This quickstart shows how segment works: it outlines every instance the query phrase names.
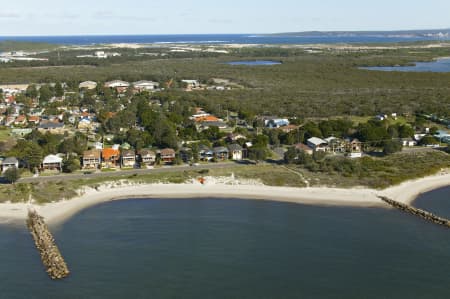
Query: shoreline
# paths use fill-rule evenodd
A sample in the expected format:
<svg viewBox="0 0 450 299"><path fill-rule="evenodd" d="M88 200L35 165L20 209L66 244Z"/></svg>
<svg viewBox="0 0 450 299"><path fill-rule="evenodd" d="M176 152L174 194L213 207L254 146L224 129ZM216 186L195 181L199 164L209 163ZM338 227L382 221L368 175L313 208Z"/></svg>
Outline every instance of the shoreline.
<svg viewBox="0 0 450 299"><path fill-rule="evenodd" d="M34 208L39 214L45 218L49 225L56 225L62 223L74 215L83 210L102 203L127 199L168 199L199 198L203 199L212 198L258 200L325 206L362 207L389 207L377 197L384 196L409 205L421 194L436 189L450 185L450 174L446 170L434 175L419 179L407 181L399 185L380 190L365 188L348 188L350 189L319 187L302 188L290 187L275 187L257 184L231 184L208 182L203 185L197 182L178 184L148 184L126 185L105 184L95 189L90 187L83 189L77 197L67 200L41 205L35 205L28 203L0 203L0 224L13 224L25 221L29 208Z"/></svg>

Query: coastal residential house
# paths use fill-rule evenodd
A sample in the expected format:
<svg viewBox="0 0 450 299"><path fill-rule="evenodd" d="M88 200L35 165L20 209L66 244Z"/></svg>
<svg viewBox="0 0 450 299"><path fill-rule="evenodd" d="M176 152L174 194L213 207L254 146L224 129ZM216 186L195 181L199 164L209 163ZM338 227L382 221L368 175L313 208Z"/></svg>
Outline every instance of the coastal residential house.
<svg viewBox="0 0 450 299"><path fill-rule="evenodd" d="M220 147L216 147L213 149L215 158L219 161L223 161L227 160L229 155L229 151L228 151L227 147L219 146Z"/></svg>
<svg viewBox="0 0 450 299"><path fill-rule="evenodd" d="M38 125L40 122L40 117L38 116L28 116L28 123L34 125Z"/></svg>
<svg viewBox="0 0 450 299"><path fill-rule="evenodd" d="M229 155L230 159L237 161L239 161L243 159L244 157L244 149L238 144L229 144L228 147Z"/></svg>
<svg viewBox="0 0 450 299"><path fill-rule="evenodd" d="M199 156L200 160L204 161L208 161L212 160L214 156L214 152L208 147L204 145L200 145L199 150Z"/></svg>
<svg viewBox="0 0 450 299"><path fill-rule="evenodd" d="M401 142L404 147L413 147L417 145L417 141L413 140L415 139L409 138L403 138L402 137Z"/></svg>
<svg viewBox="0 0 450 299"><path fill-rule="evenodd" d="M310 155L314 154L313 153L313 149L307 145L306 145L302 143L299 143L295 145L295 148L298 150L304 151L306 153Z"/></svg>
<svg viewBox="0 0 450 299"><path fill-rule="evenodd" d="M186 90L191 90L195 89L200 88L200 84L199 84L198 80L182 80L181 82L185 84L186 88Z"/></svg>
<svg viewBox="0 0 450 299"><path fill-rule="evenodd" d="M327 143L330 151L334 153L341 153L345 152L346 148L346 144L343 140L332 136L324 139Z"/></svg>
<svg viewBox="0 0 450 299"><path fill-rule="evenodd" d="M284 118L271 118L265 120L265 126L269 128L278 128L282 127L287 126L290 124L289 120Z"/></svg>
<svg viewBox="0 0 450 299"><path fill-rule="evenodd" d="M287 133L289 133L298 129L299 127L298 125L294 125L288 124L290 125L283 126L280 128L282 132Z"/></svg>
<svg viewBox="0 0 450 299"><path fill-rule="evenodd" d="M223 131L228 129L228 125L224 122L220 121L205 121L198 125L197 124L197 129L200 131L202 131L212 127L216 127L220 129L219 130Z"/></svg>
<svg viewBox="0 0 450 299"><path fill-rule="evenodd" d="M159 87L159 83L157 82L141 80L142 81L133 82L132 84L135 90L140 92L145 91L151 91L155 90Z"/></svg>
<svg viewBox="0 0 450 299"><path fill-rule="evenodd" d="M107 168L116 167L118 166L119 161L120 157L120 153L119 149L113 148L104 148L102 151L102 166Z"/></svg>
<svg viewBox="0 0 450 299"><path fill-rule="evenodd" d="M42 133L49 132L53 134L63 134L64 132L64 127L65 129L64 123L54 122L49 121L45 122L41 122L38 127L38 131L39 131Z"/></svg>
<svg viewBox="0 0 450 299"><path fill-rule="evenodd" d="M45 156L42 163L42 169L45 170L57 170L61 171L62 169L62 163L63 159L60 157L56 155L51 155L53 154Z"/></svg>
<svg viewBox="0 0 450 299"><path fill-rule="evenodd" d="M307 140L307 145L313 149L313 151L321 151L325 152L329 150L328 143L324 140L320 138L314 137L312 137Z"/></svg>
<svg viewBox="0 0 450 299"><path fill-rule="evenodd" d="M171 148L165 148L160 151L160 155L161 161L167 164L173 163L175 161L176 155L175 150Z"/></svg>
<svg viewBox="0 0 450 299"><path fill-rule="evenodd" d="M122 150L121 155L121 166L124 167L134 167L136 163L136 158L135 151L130 149L126 149L128 150Z"/></svg>
<svg viewBox="0 0 450 299"><path fill-rule="evenodd" d="M14 125L19 126L23 126L27 124L27 119L25 115L19 115L19 117L18 115L14 121Z"/></svg>
<svg viewBox="0 0 450 299"><path fill-rule="evenodd" d="M109 88L128 88L130 85L131 84L125 81L118 80L114 80L112 81L105 82L104 87Z"/></svg>
<svg viewBox="0 0 450 299"><path fill-rule="evenodd" d="M153 151L149 149L141 149L138 153L139 159L140 157L140 162L146 165L154 165L156 161L156 153Z"/></svg>
<svg viewBox="0 0 450 299"><path fill-rule="evenodd" d="M100 167L101 163L101 150L95 149L91 149L93 150L84 151L83 156L82 162L84 170L85 169L97 169Z"/></svg>
<svg viewBox="0 0 450 299"><path fill-rule="evenodd" d="M8 157L2 161L1 165L2 173L3 173L10 168L14 168L12 167L18 168L19 166L19 162L17 158L13 157Z"/></svg>
<svg viewBox="0 0 450 299"><path fill-rule="evenodd" d="M348 144L347 154L349 158L361 158L362 156L362 144L359 140L355 138L356 139L352 139Z"/></svg>
<svg viewBox="0 0 450 299"><path fill-rule="evenodd" d="M93 81L84 81L79 84L79 89L84 89L91 90L96 88L97 87L97 83Z"/></svg>
<svg viewBox="0 0 450 299"><path fill-rule="evenodd" d="M193 153L191 148L187 147L184 147L180 149L179 153L181 158L183 162L188 163L192 161L193 157Z"/></svg>

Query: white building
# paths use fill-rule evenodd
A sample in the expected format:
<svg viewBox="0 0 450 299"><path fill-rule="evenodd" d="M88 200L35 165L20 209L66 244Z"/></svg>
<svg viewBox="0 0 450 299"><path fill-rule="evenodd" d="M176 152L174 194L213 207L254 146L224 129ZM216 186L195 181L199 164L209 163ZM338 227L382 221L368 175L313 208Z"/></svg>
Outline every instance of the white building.
<svg viewBox="0 0 450 299"><path fill-rule="evenodd" d="M157 89L159 87L159 83L157 82L141 80L141 81L134 82L132 83L135 89L142 91L146 90L148 91Z"/></svg>
<svg viewBox="0 0 450 299"><path fill-rule="evenodd" d="M200 87L200 85L198 81L199 80L181 80L183 81L181 82L186 84L186 88L189 89L194 89Z"/></svg>
<svg viewBox="0 0 450 299"><path fill-rule="evenodd" d="M112 81L105 82L104 86L108 88L128 87L130 86L130 83L129 83L125 81L118 80L114 80Z"/></svg>
<svg viewBox="0 0 450 299"><path fill-rule="evenodd" d="M62 158L56 155L49 155L45 157L42 163L42 167L44 170L47 169L52 170L56 169L61 171L62 169Z"/></svg>
<svg viewBox="0 0 450 299"><path fill-rule="evenodd" d="M89 89L87 90L95 89L97 87L97 83L93 81L84 81L79 84L79 89Z"/></svg>
<svg viewBox="0 0 450 299"><path fill-rule="evenodd" d="M313 149L315 151L328 151L328 143L324 140L320 138L314 137L312 137L307 140L307 145Z"/></svg>
<svg viewBox="0 0 450 299"><path fill-rule="evenodd" d="M3 173L8 169L13 167L18 168L19 164L19 162L17 158L13 157L9 157L0 162L1 164L1 168Z"/></svg>

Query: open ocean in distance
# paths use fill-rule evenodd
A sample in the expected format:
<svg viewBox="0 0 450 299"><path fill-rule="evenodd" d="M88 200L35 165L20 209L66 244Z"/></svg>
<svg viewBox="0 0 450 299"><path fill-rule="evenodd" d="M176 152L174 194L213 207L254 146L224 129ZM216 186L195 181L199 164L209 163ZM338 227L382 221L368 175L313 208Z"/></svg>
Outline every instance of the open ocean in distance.
<svg viewBox="0 0 450 299"><path fill-rule="evenodd" d="M303 36L299 37L295 36L271 36L244 34L202 34L200 35L102 35L72 36L0 36L0 41L9 40L29 42L39 42L66 45L86 45L99 44L122 43L178 43L201 44L325 44L348 43L392 43L405 42L428 41L436 40L436 38L418 37L400 37L378 36Z"/></svg>
<svg viewBox="0 0 450 299"><path fill-rule="evenodd" d="M385 298L450 298L450 237L448 229L394 209L373 208L326 207L263 201L218 199L158 199L144 200L135 199L106 203L84 210L61 225L51 229L72 274L63 281L51 281L45 272L31 237L24 227L0 225L0 298L12 299L91 298L220 298L288 299L293 298L354 298L358 299ZM413 204L450 218L450 186L424 194Z"/></svg>

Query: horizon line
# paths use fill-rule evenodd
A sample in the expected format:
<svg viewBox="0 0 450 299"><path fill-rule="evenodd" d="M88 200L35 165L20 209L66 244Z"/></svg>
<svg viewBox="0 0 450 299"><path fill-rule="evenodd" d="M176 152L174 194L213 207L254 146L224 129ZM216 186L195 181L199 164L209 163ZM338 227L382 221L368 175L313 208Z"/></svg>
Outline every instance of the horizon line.
<svg viewBox="0 0 450 299"><path fill-rule="evenodd" d="M65 37L96 36L151 36L184 35L266 35L281 34L304 33L309 33L313 32L326 33L349 32L351 33L370 32L400 32L427 31L440 31L444 30L450 31L450 26L449 28L415 29L398 29L378 30L374 29L366 30L357 30L353 29L349 30L316 30L294 31L272 32L248 33L243 32L241 33L86 33L66 34L68 35L58 34L0 34L0 37Z"/></svg>

